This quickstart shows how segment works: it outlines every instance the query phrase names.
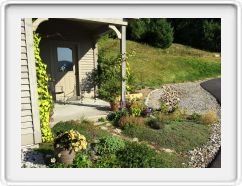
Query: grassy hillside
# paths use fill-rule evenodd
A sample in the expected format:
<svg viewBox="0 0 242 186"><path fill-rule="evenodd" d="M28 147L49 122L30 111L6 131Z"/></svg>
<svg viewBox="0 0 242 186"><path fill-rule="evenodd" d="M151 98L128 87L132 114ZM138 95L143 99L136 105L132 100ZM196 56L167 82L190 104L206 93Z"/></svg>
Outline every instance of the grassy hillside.
<svg viewBox="0 0 242 186"><path fill-rule="evenodd" d="M151 46L131 41L127 41L127 52L131 54L133 51L134 55L128 58L130 65L132 73L133 72L136 79L136 83L143 86L156 87L168 83L173 83L189 81L193 81L207 78L220 76L221 66L220 57L216 57L216 53L212 53L196 49L186 46L178 44L173 44L170 48L166 49L162 49L151 47ZM104 38L99 40L99 50L104 50L104 55L108 57L118 55L120 46L119 41L107 38Z"/></svg>

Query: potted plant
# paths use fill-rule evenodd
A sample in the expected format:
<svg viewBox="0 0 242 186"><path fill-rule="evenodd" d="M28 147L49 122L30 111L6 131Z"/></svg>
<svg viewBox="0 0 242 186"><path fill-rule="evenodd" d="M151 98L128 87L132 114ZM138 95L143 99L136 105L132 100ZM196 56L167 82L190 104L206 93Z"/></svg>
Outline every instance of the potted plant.
<svg viewBox="0 0 242 186"><path fill-rule="evenodd" d="M85 136L81 135L78 131L74 130L70 130L60 134L55 138L54 143L54 149L55 155L57 162L61 163L70 164L72 163L74 158L75 158L76 152L83 150L85 150L87 147L87 142Z"/></svg>

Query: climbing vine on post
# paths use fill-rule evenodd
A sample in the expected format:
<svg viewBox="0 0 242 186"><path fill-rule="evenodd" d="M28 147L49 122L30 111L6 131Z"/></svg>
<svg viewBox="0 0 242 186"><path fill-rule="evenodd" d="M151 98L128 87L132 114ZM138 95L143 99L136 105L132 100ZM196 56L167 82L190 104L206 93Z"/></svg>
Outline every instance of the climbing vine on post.
<svg viewBox="0 0 242 186"><path fill-rule="evenodd" d="M40 52L39 45L41 38L38 33L34 33L34 50L36 66L37 81L38 97L39 110L41 127L42 138L42 142L49 142L53 141L53 135L49 125L50 118L50 114L53 102L52 97L49 92L48 87L48 81L49 79L46 72L47 66L48 65L44 64L40 56Z"/></svg>

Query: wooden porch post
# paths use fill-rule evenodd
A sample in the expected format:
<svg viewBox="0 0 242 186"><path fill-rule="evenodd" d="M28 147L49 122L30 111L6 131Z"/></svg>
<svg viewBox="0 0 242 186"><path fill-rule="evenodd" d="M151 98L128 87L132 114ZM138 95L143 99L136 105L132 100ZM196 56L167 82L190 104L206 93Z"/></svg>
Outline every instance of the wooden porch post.
<svg viewBox="0 0 242 186"><path fill-rule="evenodd" d="M126 92L126 26L121 26L121 39L120 43L121 57L121 99L120 104L121 108L125 108L126 106L126 102L125 98Z"/></svg>

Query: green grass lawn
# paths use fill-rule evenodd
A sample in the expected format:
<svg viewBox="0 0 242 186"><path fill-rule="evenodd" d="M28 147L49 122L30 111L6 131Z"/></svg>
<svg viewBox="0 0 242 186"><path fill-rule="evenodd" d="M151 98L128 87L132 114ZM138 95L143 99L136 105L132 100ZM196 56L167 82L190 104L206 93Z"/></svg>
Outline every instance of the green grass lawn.
<svg viewBox="0 0 242 186"><path fill-rule="evenodd" d="M134 75L136 79L136 83L139 85L151 87L156 87L162 85L162 84L173 83L192 81L220 76L221 72L221 68L220 57L215 57L215 53L208 52L196 49L186 46L178 44L172 44L171 48L165 49L161 49L152 47L148 45L135 42L131 41L127 41L127 53L131 53L134 52L134 56L130 56L128 60L129 60L131 71ZM110 57L118 55L120 46L119 41L112 39L104 38L99 40L99 50L103 50L106 57Z"/></svg>
<svg viewBox="0 0 242 186"><path fill-rule="evenodd" d="M132 138L136 137L141 141L145 141L155 146L172 149L177 151L178 152L182 152L194 149L195 148L201 146L207 142L210 134L210 129L208 125L198 124L194 122L190 122L186 121L178 122L174 121L167 124L166 123L164 129L157 130L149 128L150 127L141 126L137 126L133 125L125 127L123 133L125 135Z"/></svg>

